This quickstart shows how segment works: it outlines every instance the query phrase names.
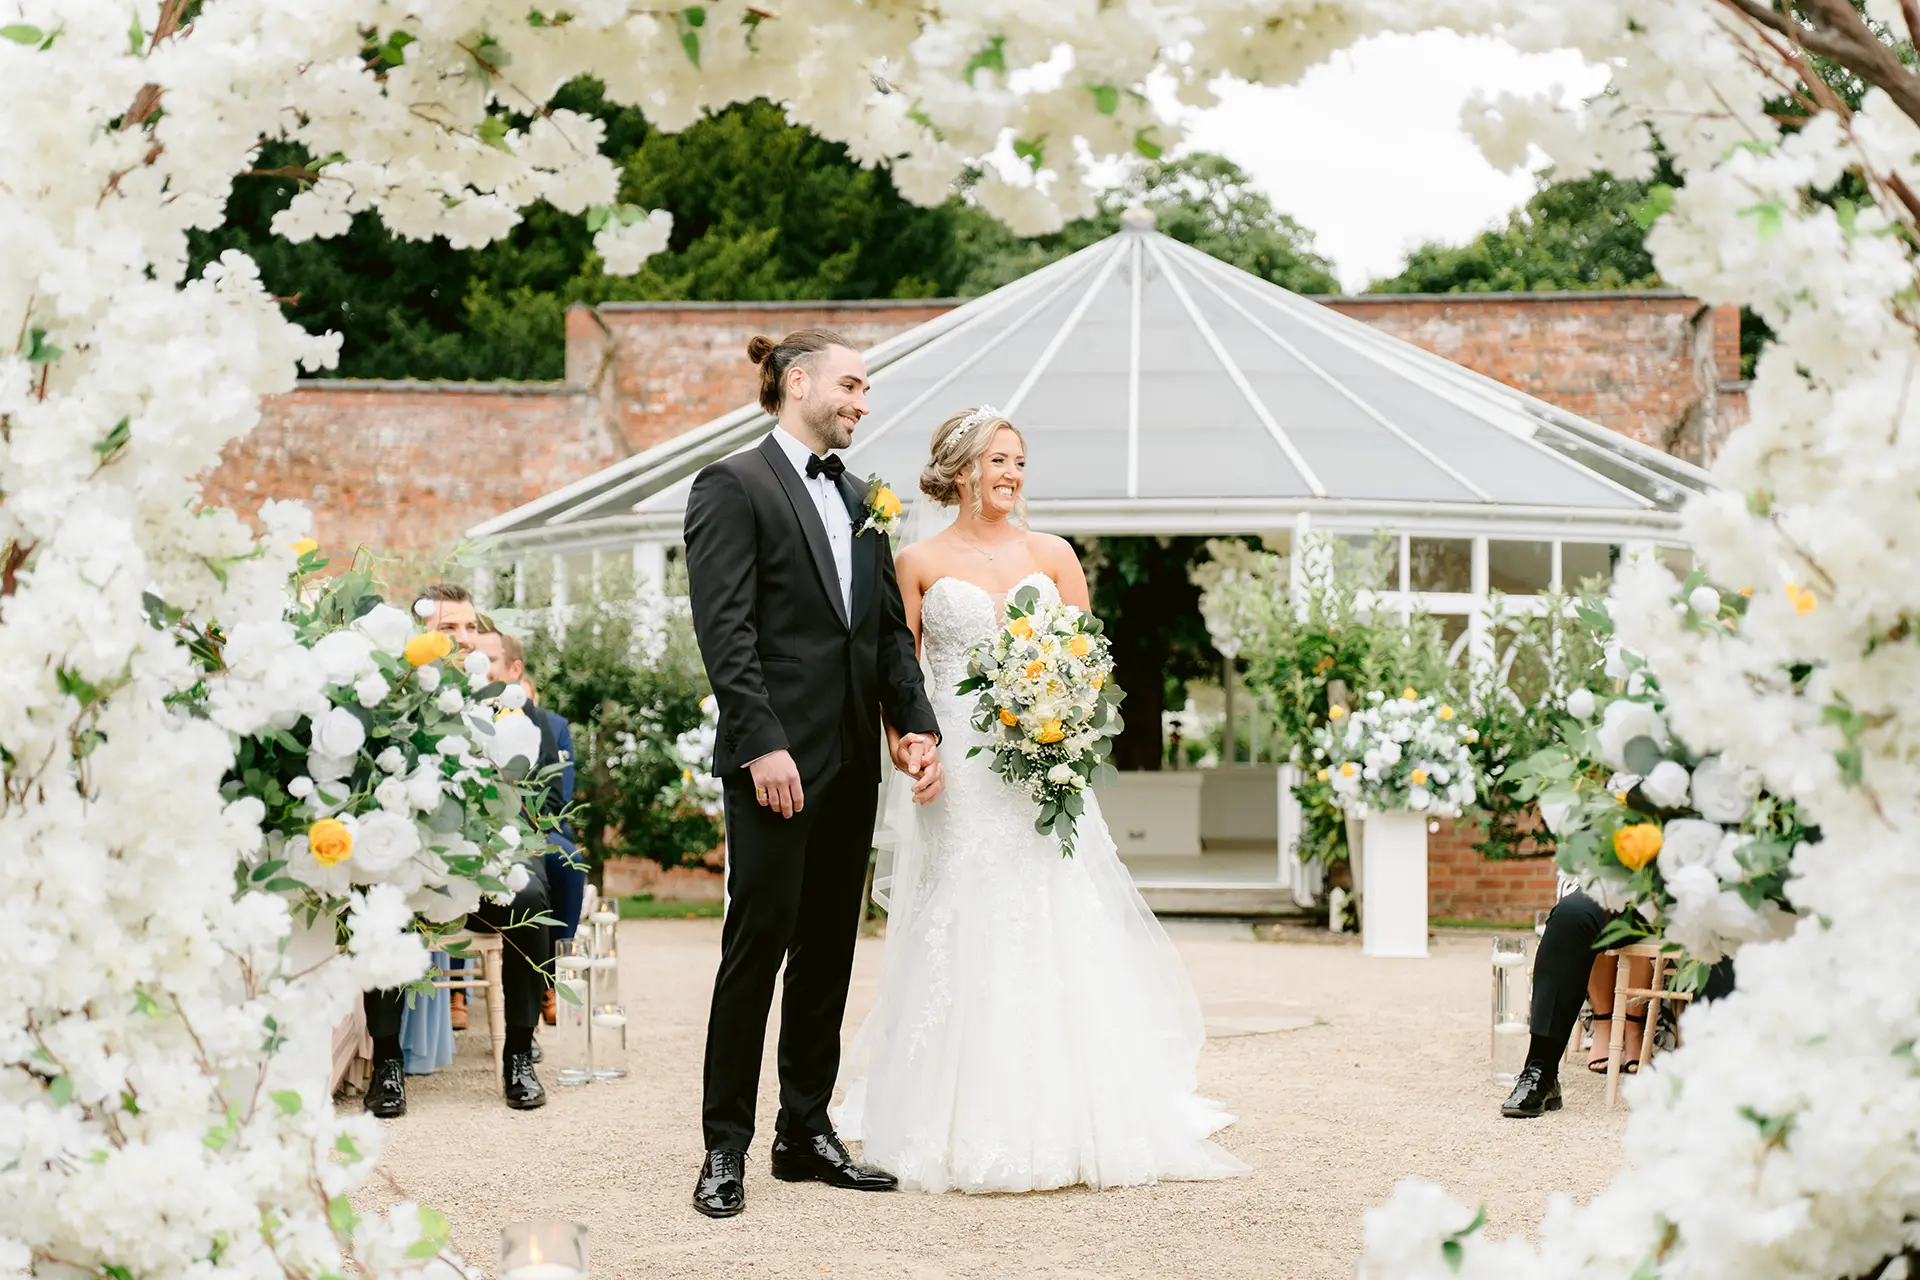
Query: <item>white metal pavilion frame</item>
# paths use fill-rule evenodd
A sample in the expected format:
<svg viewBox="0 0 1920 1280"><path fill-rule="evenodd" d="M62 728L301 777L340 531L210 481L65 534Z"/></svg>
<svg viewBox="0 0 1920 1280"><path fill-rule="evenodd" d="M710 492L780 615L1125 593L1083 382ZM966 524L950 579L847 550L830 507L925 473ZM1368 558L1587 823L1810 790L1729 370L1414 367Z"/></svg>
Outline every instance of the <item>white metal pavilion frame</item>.
<svg viewBox="0 0 1920 1280"><path fill-rule="evenodd" d="M1025 432L1033 526L1067 536L1262 534L1289 539L1303 530L1399 538L1397 608L1421 607L1459 620L1449 628L1462 644L1480 632L1494 591L1516 600L1603 574L1621 554L1678 544L1677 507L1709 480L1696 468L1187 247L1131 216L1122 232L866 351L872 412L845 458L855 475L880 474L908 495L934 428L957 407L995 403ZM659 580L680 535L690 478L705 464L757 444L773 421L751 404L472 529L500 566L514 565L517 595L530 562L552 558L555 606L592 577L608 555L631 556L636 573Z"/></svg>

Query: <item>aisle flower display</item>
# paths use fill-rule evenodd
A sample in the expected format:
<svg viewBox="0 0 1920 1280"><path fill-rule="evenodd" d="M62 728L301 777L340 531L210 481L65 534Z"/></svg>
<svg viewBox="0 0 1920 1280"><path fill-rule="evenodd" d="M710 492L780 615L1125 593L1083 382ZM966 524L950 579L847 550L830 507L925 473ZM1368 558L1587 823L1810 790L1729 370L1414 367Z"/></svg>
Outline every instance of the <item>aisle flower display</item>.
<svg viewBox="0 0 1920 1280"><path fill-rule="evenodd" d="M1342 706L1332 708L1328 725L1314 734L1312 756L1318 779L1331 787L1341 808L1351 817L1363 818L1371 811L1406 811L1438 817L1456 817L1474 802L1477 776L1469 747L1478 734L1451 705L1409 687L1393 697L1371 690L1352 713Z"/></svg>

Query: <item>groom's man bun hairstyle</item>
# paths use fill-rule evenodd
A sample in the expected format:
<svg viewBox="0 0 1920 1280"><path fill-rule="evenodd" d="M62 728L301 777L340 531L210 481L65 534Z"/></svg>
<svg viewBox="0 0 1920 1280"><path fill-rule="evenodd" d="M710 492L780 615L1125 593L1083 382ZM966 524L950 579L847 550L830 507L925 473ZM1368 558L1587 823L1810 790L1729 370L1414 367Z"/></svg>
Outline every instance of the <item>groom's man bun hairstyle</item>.
<svg viewBox="0 0 1920 1280"><path fill-rule="evenodd" d="M810 371L817 355L835 346L854 349L852 343L836 333L822 329L800 329L790 333L777 342L764 336L754 336L747 345L747 355L760 369L759 403L768 414L778 416L784 401L786 373L797 364Z"/></svg>

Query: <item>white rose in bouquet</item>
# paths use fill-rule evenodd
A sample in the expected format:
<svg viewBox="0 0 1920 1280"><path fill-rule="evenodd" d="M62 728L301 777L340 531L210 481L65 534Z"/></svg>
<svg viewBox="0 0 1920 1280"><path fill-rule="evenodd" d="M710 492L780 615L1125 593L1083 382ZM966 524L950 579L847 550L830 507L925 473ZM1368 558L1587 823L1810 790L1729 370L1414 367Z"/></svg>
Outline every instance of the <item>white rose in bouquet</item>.
<svg viewBox="0 0 1920 1280"><path fill-rule="evenodd" d="M331 758L351 760L358 754L366 740L366 732L361 720L345 708L334 707L312 722L310 737L311 751ZM317 778L325 775L310 769L310 774Z"/></svg>
<svg viewBox="0 0 1920 1280"><path fill-rule="evenodd" d="M1414 786L1407 792L1407 800L1408 808L1415 812L1423 812L1432 804L1432 795L1424 786Z"/></svg>
<svg viewBox="0 0 1920 1280"><path fill-rule="evenodd" d="M1712 868L1716 877L1724 883L1737 883L1745 879L1747 874L1739 859L1739 855L1751 842L1751 838L1737 831L1728 831L1724 835L1712 861Z"/></svg>
<svg viewBox="0 0 1920 1280"><path fill-rule="evenodd" d="M526 888L531 879L531 874L525 863L515 862L507 871L503 879L509 891L516 895Z"/></svg>
<svg viewBox="0 0 1920 1280"><path fill-rule="evenodd" d="M514 759L525 759L530 767L539 758L540 740L539 730L523 712L511 711L500 716L493 724L493 733L485 739L483 746L484 753L496 766L505 768Z"/></svg>
<svg viewBox="0 0 1920 1280"><path fill-rule="evenodd" d="M1757 771L1739 767L1720 755L1703 758L1694 770L1692 792L1693 805L1703 816L1715 822L1734 823L1743 821L1761 790L1761 777Z"/></svg>
<svg viewBox="0 0 1920 1280"><path fill-rule="evenodd" d="M432 693L439 688L442 680L442 672L438 664L430 664L415 669L414 676L415 682L423 692Z"/></svg>
<svg viewBox="0 0 1920 1280"><path fill-rule="evenodd" d="M1573 691L1567 696L1566 709L1569 715L1583 721L1590 719L1594 714L1596 707L1595 697L1590 689L1581 688Z"/></svg>
<svg viewBox="0 0 1920 1280"><path fill-rule="evenodd" d="M479 908L483 895L474 881L453 879L441 885L428 887L415 891L409 898L409 906L430 922L442 924L456 920ZM466 852L478 852L470 844Z"/></svg>
<svg viewBox="0 0 1920 1280"><path fill-rule="evenodd" d="M398 778L389 777L382 780L374 790L374 801L386 812L404 815L409 813L411 807L407 784Z"/></svg>
<svg viewBox="0 0 1920 1280"><path fill-rule="evenodd" d="M1675 761L1665 760L1656 765L1640 784L1641 793L1649 802L1662 809L1679 808L1686 804L1691 777L1684 765Z"/></svg>
<svg viewBox="0 0 1920 1280"><path fill-rule="evenodd" d="M1638 737L1648 737L1664 750L1671 743L1664 718L1652 705L1623 698L1608 703L1597 734L1603 760L1616 769L1626 769L1625 750L1627 743Z"/></svg>
<svg viewBox="0 0 1920 1280"><path fill-rule="evenodd" d="M431 763L424 763L406 780L406 788L409 801L414 809L429 813L439 808L444 795L440 771Z"/></svg>
<svg viewBox="0 0 1920 1280"><path fill-rule="evenodd" d="M336 756L317 750L309 753L306 758L307 776L312 783L324 783L337 782L350 776L357 758L353 755ZM323 796L324 803L338 803L337 799Z"/></svg>
<svg viewBox="0 0 1920 1280"><path fill-rule="evenodd" d="M391 691L391 687L385 678L377 672L369 672L355 682L354 689L356 699L363 708L371 709L379 705Z"/></svg>
<svg viewBox="0 0 1920 1280"><path fill-rule="evenodd" d="M1688 606L1694 615L1707 620L1717 619L1721 606L1721 596L1715 588L1703 584L1693 589L1687 600Z"/></svg>
<svg viewBox="0 0 1920 1280"><path fill-rule="evenodd" d="M434 704L437 710L446 715L456 714L464 704L464 698L460 690L456 688L450 687L439 692Z"/></svg>
<svg viewBox="0 0 1920 1280"><path fill-rule="evenodd" d="M502 692L498 699L498 705L507 710L519 710L524 707L527 697L524 687L516 684L508 687Z"/></svg>
<svg viewBox="0 0 1920 1280"><path fill-rule="evenodd" d="M1663 839L1657 858L1660 875L1670 883L1684 868L1711 866L1725 834L1718 824L1697 819L1680 818L1665 823Z"/></svg>
<svg viewBox="0 0 1920 1280"><path fill-rule="evenodd" d="M414 634L414 621L406 612L385 604L379 604L358 619L354 625L380 649L396 656L402 654L408 641Z"/></svg>
<svg viewBox="0 0 1920 1280"><path fill-rule="evenodd" d="M1740 943L1775 936L1783 922L1790 926L1791 919L1773 903L1765 903L1766 913L1751 908L1737 892L1723 889L1713 871L1705 866L1686 867L1666 882L1673 901L1668 913L1665 938L1682 946L1691 957L1706 963L1714 963Z"/></svg>
<svg viewBox="0 0 1920 1280"><path fill-rule="evenodd" d="M312 653L322 666L328 685L349 685L374 668L371 640L354 630L341 630L332 632L320 638L313 646Z"/></svg>
<svg viewBox="0 0 1920 1280"><path fill-rule="evenodd" d="M1566 833L1566 822L1572 815L1576 806L1573 801L1550 802L1542 800L1538 806L1543 821L1549 832L1557 837Z"/></svg>
<svg viewBox="0 0 1920 1280"><path fill-rule="evenodd" d="M421 849L418 831L412 819L384 810L359 816L352 860L355 883L370 883L383 881L402 882L407 878L399 874Z"/></svg>
<svg viewBox="0 0 1920 1280"><path fill-rule="evenodd" d="M398 774L405 766L405 755L399 746L389 746L380 752L375 759L375 763L379 769L388 774Z"/></svg>
<svg viewBox="0 0 1920 1280"><path fill-rule="evenodd" d="M484 653L477 650L465 656L462 666L470 680L477 686L486 683L490 667L490 658Z"/></svg>

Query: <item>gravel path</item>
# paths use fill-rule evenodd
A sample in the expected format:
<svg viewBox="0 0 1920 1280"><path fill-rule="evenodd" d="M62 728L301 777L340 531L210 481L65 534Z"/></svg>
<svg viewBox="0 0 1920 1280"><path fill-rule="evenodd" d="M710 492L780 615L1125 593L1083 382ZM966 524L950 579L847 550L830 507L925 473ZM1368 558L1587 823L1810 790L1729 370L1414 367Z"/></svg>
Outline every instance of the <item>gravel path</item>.
<svg viewBox="0 0 1920 1280"><path fill-rule="evenodd" d="M503 1222L557 1216L590 1224L594 1277L876 1277L1351 1276L1367 1208L1382 1201L1400 1175L1439 1179L1466 1202L1485 1201L1494 1236L1528 1229L1556 1191L1589 1198L1616 1167L1625 1109L1606 1112L1601 1078L1567 1072L1568 1109L1539 1121L1502 1120L1487 1072L1487 936L1444 935L1428 961L1365 960L1354 946L1254 940L1248 926L1181 921L1170 924L1204 1001L1212 1033L1200 1065L1201 1088L1241 1117L1221 1140L1256 1170L1241 1181L1003 1197L864 1195L774 1182L765 1170L775 1100L771 1034L762 1082L761 1133L748 1165L749 1208L740 1218L718 1223L699 1218L686 1203L700 1162L699 1083L706 1003L718 954L719 921L628 921L620 941L634 1075L627 1081L559 1091L545 1110L520 1115L503 1108L481 1033L463 1033L454 1066L410 1083L410 1115L389 1125L384 1167L402 1189L448 1213L459 1252L490 1275ZM864 939L858 957L847 1034L871 1001L882 943ZM390 1193L369 1187L368 1206Z"/></svg>

